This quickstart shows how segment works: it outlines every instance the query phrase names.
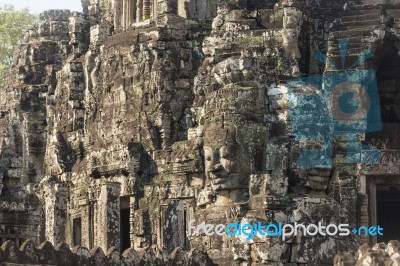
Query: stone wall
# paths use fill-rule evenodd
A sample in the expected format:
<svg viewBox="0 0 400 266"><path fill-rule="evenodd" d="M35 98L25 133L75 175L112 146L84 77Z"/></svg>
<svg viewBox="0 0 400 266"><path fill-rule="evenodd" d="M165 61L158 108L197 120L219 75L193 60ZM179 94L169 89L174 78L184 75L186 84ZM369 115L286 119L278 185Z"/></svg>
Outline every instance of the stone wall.
<svg viewBox="0 0 400 266"><path fill-rule="evenodd" d="M87 246L94 251L76 251L74 256L87 255L88 260L141 260L114 255L130 246L139 254L148 254L150 247L179 255L183 265L190 265L190 256L175 248L203 250L218 265L306 264L331 265L336 252L354 251L360 242L374 239L351 237L308 237L299 235L286 241L260 236L249 242L240 237L225 237L187 234L188 221L226 224L230 222L347 223L353 227L373 224L369 209L370 193L366 188L377 174L399 175L397 135L398 120L397 73L398 66L400 5L364 5L359 1L226 0L222 1L141 1L136 12L144 6L151 15L140 21L130 21L134 16L123 8L135 1L83 0L83 13L55 10L44 12L39 23L27 32L25 42L17 49L7 85L0 89L0 125L5 129L0 136L1 217L5 225L1 229L2 240L15 239L17 247L27 238L36 245L48 239L40 250L65 241L70 246ZM298 128L322 126L325 117L320 113L299 124L289 98L290 81L301 76L320 75L326 87L332 83L333 62L347 71L377 70L384 130L376 134L362 132L351 137L340 136L331 142L330 167L304 167L298 161L304 151L321 149L321 141L307 142L298 138ZM348 38L348 60L356 60L368 48L374 56L357 66L341 61L341 38ZM374 155L360 148L361 144L370 144L382 150L382 157L378 164L361 163L360 159ZM318 95L318 91L305 87L295 96ZM18 253L10 241L2 251L8 256ZM165 255L149 255L149 261L157 258L166 263ZM98 247L115 252L106 256ZM332 64L327 63L322 54L326 54ZM65 245L61 245L62 251L68 253ZM349 155L349 147L356 151Z"/></svg>

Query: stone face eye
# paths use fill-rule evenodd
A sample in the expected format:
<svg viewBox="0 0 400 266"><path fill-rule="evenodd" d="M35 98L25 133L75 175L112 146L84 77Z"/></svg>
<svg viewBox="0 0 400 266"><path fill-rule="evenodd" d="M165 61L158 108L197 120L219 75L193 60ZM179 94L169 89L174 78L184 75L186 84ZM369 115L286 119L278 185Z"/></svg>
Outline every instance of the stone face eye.
<svg viewBox="0 0 400 266"><path fill-rule="evenodd" d="M209 161L211 161L212 157L211 159L211 156L206 156L206 160Z"/></svg>

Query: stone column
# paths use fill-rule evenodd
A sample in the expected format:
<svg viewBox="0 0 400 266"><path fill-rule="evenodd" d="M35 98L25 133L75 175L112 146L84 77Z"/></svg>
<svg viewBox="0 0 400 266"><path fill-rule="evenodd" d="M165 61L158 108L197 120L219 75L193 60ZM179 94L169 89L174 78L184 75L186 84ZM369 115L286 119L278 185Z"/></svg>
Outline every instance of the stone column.
<svg viewBox="0 0 400 266"><path fill-rule="evenodd" d="M130 237L131 247L134 247L135 243L135 236L133 228L134 228L135 224L135 219L134 221L135 216L136 202L136 198L134 197L130 197L130 201L129 205L130 211L130 215L129 220L130 218L130 233L129 231Z"/></svg>
<svg viewBox="0 0 400 266"><path fill-rule="evenodd" d="M130 5L129 24L130 22L129 27L132 23L136 22L136 10L137 0L130 0Z"/></svg>
<svg viewBox="0 0 400 266"><path fill-rule="evenodd" d="M46 219L45 223L46 227L45 230L46 240L48 240L54 245L66 241L65 236L66 234L67 216L68 188L66 184L60 183L56 183L50 182L45 188L44 201L45 199L45 213L46 211L45 219Z"/></svg>
<svg viewBox="0 0 400 266"><path fill-rule="evenodd" d="M184 205L184 201L180 200L172 200L163 214L163 219L162 230L163 240L162 238L163 243L163 247L170 253L177 247L185 247L186 229L185 218Z"/></svg>
<svg viewBox="0 0 400 266"><path fill-rule="evenodd" d="M123 1L125 0L116 0L114 6L114 28L117 29L124 26L123 24L125 23L123 21L124 17L124 5Z"/></svg>
<svg viewBox="0 0 400 266"><path fill-rule="evenodd" d="M3 173L0 173L0 195L2 192L2 190L4 186L3 183Z"/></svg>
<svg viewBox="0 0 400 266"><path fill-rule="evenodd" d="M143 20L151 19L150 18L150 0L143 0Z"/></svg>
<svg viewBox="0 0 400 266"><path fill-rule="evenodd" d="M137 0L137 3L136 8L137 6L136 13L136 21L138 22L142 21L143 13L143 0Z"/></svg>
<svg viewBox="0 0 400 266"><path fill-rule="evenodd" d="M302 11L295 7L285 7L284 10L283 25L284 27L282 35L283 39L283 45L285 49L287 57L291 59L295 62L302 57L299 49L298 38L301 29L302 21ZM298 75L299 71L298 67L295 63L291 71L293 76Z"/></svg>
<svg viewBox="0 0 400 266"><path fill-rule="evenodd" d="M106 182L101 185L101 190L98 203L98 216L99 214L97 230L98 228L98 238L99 238L97 242L101 248L105 251L114 246L118 251L120 248L120 190L120 184L112 182Z"/></svg>
<svg viewBox="0 0 400 266"><path fill-rule="evenodd" d="M121 0L123 1L123 5L122 20L121 18L122 22L122 26L125 30L128 27L127 22L127 17L128 1L130 0Z"/></svg>

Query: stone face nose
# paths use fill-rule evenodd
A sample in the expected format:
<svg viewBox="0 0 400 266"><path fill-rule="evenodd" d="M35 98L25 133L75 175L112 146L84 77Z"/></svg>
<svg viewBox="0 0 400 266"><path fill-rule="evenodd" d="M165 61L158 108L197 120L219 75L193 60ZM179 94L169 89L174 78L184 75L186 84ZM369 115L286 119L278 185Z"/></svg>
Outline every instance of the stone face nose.
<svg viewBox="0 0 400 266"><path fill-rule="evenodd" d="M219 163L214 163L211 165L210 172L215 173L221 171L223 168L221 164Z"/></svg>

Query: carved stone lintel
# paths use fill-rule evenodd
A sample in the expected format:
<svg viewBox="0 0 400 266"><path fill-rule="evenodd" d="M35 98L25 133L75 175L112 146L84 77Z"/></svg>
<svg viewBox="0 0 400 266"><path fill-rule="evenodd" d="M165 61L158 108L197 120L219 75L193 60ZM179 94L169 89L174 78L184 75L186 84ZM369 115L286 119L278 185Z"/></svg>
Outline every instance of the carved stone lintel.
<svg viewBox="0 0 400 266"><path fill-rule="evenodd" d="M360 173L367 175L371 175L376 174L380 175L383 174L396 174L400 173L400 166L398 162L400 158L400 151L398 150L385 150L380 152L380 159L379 164L373 164L362 166L360 170ZM362 154L362 156L368 156L368 154Z"/></svg>

